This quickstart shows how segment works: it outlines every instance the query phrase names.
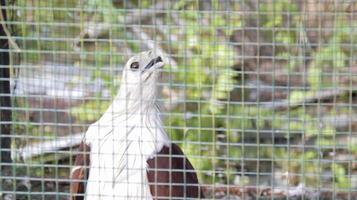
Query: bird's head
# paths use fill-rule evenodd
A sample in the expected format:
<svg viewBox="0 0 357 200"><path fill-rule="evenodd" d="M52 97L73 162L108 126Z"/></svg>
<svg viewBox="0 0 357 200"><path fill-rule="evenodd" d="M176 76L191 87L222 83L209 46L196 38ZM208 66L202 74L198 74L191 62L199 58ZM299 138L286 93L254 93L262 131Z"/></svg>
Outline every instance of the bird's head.
<svg viewBox="0 0 357 200"><path fill-rule="evenodd" d="M162 57L158 55L151 50L149 51L142 52L130 58L126 64L123 72L123 83L126 84L136 86L142 84L142 86L149 82L157 81L158 75L160 71L159 69L163 67L164 63Z"/></svg>
<svg viewBox="0 0 357 200"><path fill-rule="evenodd" d="M164 66L164 62L162 56L156 54L153 50L148 51L142 52L130 58L126 64L124 68L123 73L120 90L120 93L122 93L122 97L126 96L124 97L128 100L133 101L143 100L141 101L149 101L153 100L157 93L157 85L159 77L161 71L160 69Z"/></svg>

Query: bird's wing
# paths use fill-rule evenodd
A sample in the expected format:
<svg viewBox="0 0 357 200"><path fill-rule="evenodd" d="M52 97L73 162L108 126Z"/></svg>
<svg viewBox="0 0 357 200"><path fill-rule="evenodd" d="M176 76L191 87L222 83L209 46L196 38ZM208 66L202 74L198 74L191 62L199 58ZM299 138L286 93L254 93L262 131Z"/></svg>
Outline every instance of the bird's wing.
<svg viewBox="0 0 357 200"><path fill-rule="evenodd" d="M199 186L197 175L192 165L183 153L179 146L175 144L171 144L170 146L163 146L162 150L155 156L147 161L148 167L147 171L147 175L151 193L154 199L167 199L171 197L196 198L205 198Z"/></svg>
<svg viewBox="0 0 357 200"><path fill-rule="evenodd" d="M70 178L71 180L70 188L71 196L71 200L84 200L85 188L89 173L90 157L90 146L83 142L79 145L78 153L76 156L73 169L72 169Z"/></svg>

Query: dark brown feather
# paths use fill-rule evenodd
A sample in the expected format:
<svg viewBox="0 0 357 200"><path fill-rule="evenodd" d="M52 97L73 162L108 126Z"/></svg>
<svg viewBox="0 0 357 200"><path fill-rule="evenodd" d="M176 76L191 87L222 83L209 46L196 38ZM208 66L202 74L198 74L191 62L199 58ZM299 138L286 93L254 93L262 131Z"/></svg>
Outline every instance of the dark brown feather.
<svg viewBox="0 0 357 200"><path fill-rule="evenodd" d="M90 146L82 142L79 147L78 152L75 159L73 171L71 173L71 181L70 188L71 196L71 200L82 200L84 199L85 189L85 185L87 181L89 173L90 157L89 153L90 151Z"/></svg>
<svg viewBox="0 0 357 200"><path fill-rule="evenodd" d="M153 158L147 161L148 167L147 174L151 193L154 199L161 199L159 200L177 198L179 197L183 199L186 198L204 198L203 194L200 188L195 170L189 161L185 156L180 148L175 144L171 144L171 147L164 146L160 152Z"/></svg>

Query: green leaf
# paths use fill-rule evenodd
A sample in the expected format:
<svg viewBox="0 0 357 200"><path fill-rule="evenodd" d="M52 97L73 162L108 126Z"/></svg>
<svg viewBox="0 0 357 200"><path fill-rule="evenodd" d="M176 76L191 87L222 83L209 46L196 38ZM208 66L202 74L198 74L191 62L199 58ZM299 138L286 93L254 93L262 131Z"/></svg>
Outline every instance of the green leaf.
<svg viewBox="0 0 357 200"><path fill-rule="evenodd" d="M307 79L309 84L311 88L311 90L315 91L319 89L322 85L321 75L322 73L322 69L318 67L312 66L308 69L308 75Z"/></svg>
<svg viewBox="0 0 357 200"><path fill-rule="evenodd" d="M105 110L109 107L110 103L109 101L89 101L85 103L71 109L70 113L74 116L76 117L79 122L93 122L97 120L105 111Z"/></svg>
<svg viewBox="0 0 357 200"><path fill-rule="evenodd" d="M224 70L219 71L221 72L218 77L216 83L213 87L211 97L210 105L210 109L212 113L216 113L220 111L223 108L221 103L220 100L229 100L230 93L234 88L236 82L235 75L236 77L236 73L233 69L229 68L228 68Z"/></svg>

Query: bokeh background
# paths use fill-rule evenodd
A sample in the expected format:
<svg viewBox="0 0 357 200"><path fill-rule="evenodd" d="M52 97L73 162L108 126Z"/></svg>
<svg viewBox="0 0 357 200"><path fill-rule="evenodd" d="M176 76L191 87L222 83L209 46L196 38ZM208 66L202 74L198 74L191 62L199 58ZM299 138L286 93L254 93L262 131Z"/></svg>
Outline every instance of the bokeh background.
<svg viewBox="0 0 357 200"><path fill-rule="evenodd" d="M68 197L68 178L77 146L88 126L99 118L111 102L119 87L122 68L129 57L141 51L153 49L166 56L167 62L161 82L162 94L159 100L162 105L165 129L173 141L179 144L196 169L207 196L219 199L267 199L290 198L317 199L355 199L357 191L357 59L357 0L181 0L175 1L153 0L13 0L2 6L8 11L5 24L11 33L4 36L9 40L11 97L11 154L12 162L6 165L8 170L2 173L2 193L6 198L23 199L64 199Z"/></svg>

